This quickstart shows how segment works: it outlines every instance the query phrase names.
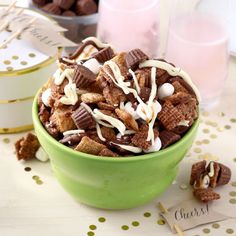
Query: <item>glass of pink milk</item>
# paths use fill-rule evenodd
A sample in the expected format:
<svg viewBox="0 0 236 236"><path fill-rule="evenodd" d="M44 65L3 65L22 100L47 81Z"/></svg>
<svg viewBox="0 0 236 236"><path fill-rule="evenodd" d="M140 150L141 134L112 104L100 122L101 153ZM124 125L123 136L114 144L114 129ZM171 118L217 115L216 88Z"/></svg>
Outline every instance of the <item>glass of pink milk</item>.
<svg viewBox="0 0 236 236"><path fill-rule="evenodd" d="M139 48L144 51L147 55L152 56L158 56L159 34L159 0L99 0L99 16L97 34L98 38L113 45L118 51L124 51L131 50L135 48Z"/></svg>
<svg viewBox="0 0 236 236"><path fill-rule="evenodd" d="M176 66L180 67L189 73L200 92L202 98L201 105L204 107L211 107L217 104L224 87L224 85L228 72L228 66L229 52L228 48L229 44L229 35L227 25L227 15L228 5L227 0L214 0L194 1L193 5L189 8L184 6L185 2L190 2L193 0L176 0L175 5L170 18L169 28L166 51L166 60L173 62ZM221 12L214 11L214 4L222 4Z"/></svg>

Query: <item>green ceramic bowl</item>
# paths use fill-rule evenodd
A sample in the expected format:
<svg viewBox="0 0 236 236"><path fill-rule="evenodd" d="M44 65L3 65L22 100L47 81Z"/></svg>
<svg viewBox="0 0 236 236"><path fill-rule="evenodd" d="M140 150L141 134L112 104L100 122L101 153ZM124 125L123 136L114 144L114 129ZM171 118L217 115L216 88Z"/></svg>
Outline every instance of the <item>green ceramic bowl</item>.
<svg viewBox="0 0 236 236"><path fill-rule="evenodd" d="M37 95L33 105L33 122L37 136L42 146L50 157L52 168L57 179L67 192L82 203L98 208L109 209L124 209L136 207L144 204L152 200L168 188L176 177L179 162L181 161L192 144L196 135L199 123L199 119L195 122L191 128L181 140L167 148L158 152L133 157L121 158L100 157L76 151L73 150L61 144L49 135L42 125L38 117Z"/></svg>

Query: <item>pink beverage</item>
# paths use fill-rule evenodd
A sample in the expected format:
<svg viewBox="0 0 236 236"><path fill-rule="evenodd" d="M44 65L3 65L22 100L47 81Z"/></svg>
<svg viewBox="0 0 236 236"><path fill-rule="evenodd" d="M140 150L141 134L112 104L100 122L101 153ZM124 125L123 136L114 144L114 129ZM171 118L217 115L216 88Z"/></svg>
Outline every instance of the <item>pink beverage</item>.
<svg viewBox="0 0 236 236"><path fill-rule="evenodd" d="M130 50L135 48L139 48L143 50L148 55L153 57L158 55L159 29L159 16L158 12L159 8L159 0L100 0L99 5L99 18L97 35L99 39L103 41L108 42L113 45L119 51L125 51Z"/></svg>
<svg viewBox="0 0 236 236"><path fill-rule="evenodd" d="M219 18L207 14L195 13L193 14L185 15L172 19L170 24L166 55L167 60L176 64L176 66L183 68L187 72L189 73L193 81L199 89L202 96L202 106L210 106L217 102L220 95L223 89L224 83L227 77L228 69L228 34L226 26Z"/></svg>

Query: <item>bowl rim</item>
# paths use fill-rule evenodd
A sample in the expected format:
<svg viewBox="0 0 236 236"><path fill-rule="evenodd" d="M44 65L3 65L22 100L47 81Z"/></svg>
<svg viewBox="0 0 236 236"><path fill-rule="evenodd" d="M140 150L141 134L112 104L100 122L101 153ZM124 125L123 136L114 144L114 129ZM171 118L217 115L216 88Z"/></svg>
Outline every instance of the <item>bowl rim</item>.
<svg viewBox="0 0 236 236"><path fill-rule="evenodd" d="M188 142L189 137L193 135L194 131L197 131L198 126L200 122L200 113L198 108L198 117L194 122L191 127L187 132L180 140L168 147L162 150L155 152L134 156L128 156L123 158L119 157L113 157L99 156L85 153L78 151L76 151L62 144L52 137L46 130L40 120L38 116L38 97L41 91L41 88L36 95L33 102L32 110L32 114L34 129L39 129L39 132L54 146L62 150L63 152L76 157L81 158L99 161L116 162L121 162L140 161L150 159L155 157L156 158L160 158L160 157L164 158L168 158L168 154L182 146L184 143Z"/></svg>

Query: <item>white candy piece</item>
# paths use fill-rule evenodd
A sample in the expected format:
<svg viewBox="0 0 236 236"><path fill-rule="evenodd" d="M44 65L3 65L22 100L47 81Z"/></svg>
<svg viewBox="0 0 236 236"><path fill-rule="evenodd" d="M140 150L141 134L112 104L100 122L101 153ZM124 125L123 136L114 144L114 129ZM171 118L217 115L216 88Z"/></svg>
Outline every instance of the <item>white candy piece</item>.
<svg viewBox="0 0 236 236"><path fill-rule="evenodd" d="M132 116L135 120L140 118L136 111L133 107L131 102L127 102L124 106L124 110L132 115Z"/></svg>
<svg viewBox="0 0 236 236"><path fill-rule="evenodd" d="M189 122L191 122L187 120L183 120L179 122L178 125L179 126L184 126L189 127Z"/></svg>
<svg viewBox="0 0 236 236"><path fill-rule="evenodd" d="M101 64L94 58L92 58L88 60L82 65L84 66L90 70L95 74L98 74L100 70L101 66Z"/></svg>
<svg viewBox="0 0 236 236"><path fill-rule="evenodd" d="M35 155L38 160L44 162L48 161L49 159L48 155L47 154L41 146L36 153L36 155Z"/></svg>
<svg viewBox="0 0 236 236"><path fill-rule="evenodd" d="M158 90L158 98L161 99L162 99L169 96L173 95L174 91L175 90L173 85L169 83L165 83L159 87Z"/></svg>
<svg viewBox="0 0 236 236"><path fill-rule="evenodd" d="M66 85L64 89L65 96L64 96L60 98L60 102L66 105L74 105L76 104L78 100L78 96L76 90L76 84L72 83L70 83Z"/></svg>
<svg viewBox="0 0 236 236"><path fill-rule="evenodd" d="M149 149L145 150L142 150L146 153L149 153L159 151L161 149L162 145L161 141L159 137L157 137L154 142L154 143Z"/></svg>
<svg viewBox="0 0 236 236"><path fill-rule="evenodd" d="M51 96L51 89L49 88L43 92L42 95L42 101L45 106L49 107L49 99Z"/></svg>

